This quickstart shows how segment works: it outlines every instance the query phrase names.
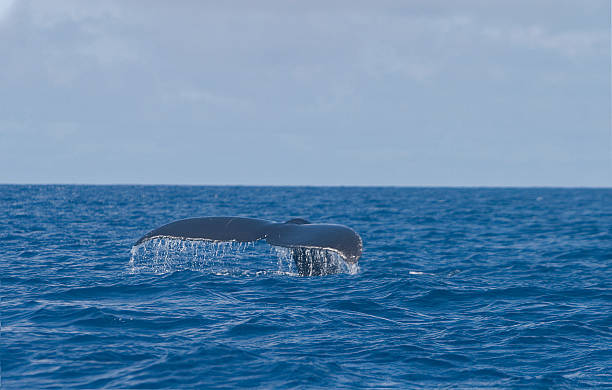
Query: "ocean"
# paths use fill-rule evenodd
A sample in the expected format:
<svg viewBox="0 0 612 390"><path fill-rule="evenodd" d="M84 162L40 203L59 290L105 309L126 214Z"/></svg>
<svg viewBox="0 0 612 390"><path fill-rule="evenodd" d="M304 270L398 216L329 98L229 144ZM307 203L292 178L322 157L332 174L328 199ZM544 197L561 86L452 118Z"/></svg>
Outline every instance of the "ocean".
<svg viewBox="0 0 612 390"><path fill-rule="evenodd" d="M612 388L612 189L474 188L142 186L4 185L0 187L1 343L1 388L6 389L77 388L324 388ZM210 243L151 242L148 252L130 251L136 240L148 231L173 220L200 216L245 216L281 222L302 217L313 222L345 224L361 234L364 252L357 266L342 268L338 274L300 278L278 252L263 242L210 248Z"/></svg>

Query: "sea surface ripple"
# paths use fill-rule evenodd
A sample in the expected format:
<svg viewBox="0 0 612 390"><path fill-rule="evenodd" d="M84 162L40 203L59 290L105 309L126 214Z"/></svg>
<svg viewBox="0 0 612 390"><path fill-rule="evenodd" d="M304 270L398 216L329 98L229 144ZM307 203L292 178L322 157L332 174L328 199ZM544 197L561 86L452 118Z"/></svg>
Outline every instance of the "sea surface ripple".
<svg viewBox="0 0 612 390"><path fill-rule="evenodd" d="M350 387L445 388L599 388L612 386L612 189L574 189L255 187L4 185L0 187L0 254L2 293L1 322L1 388L71 388ZM301 216L314 222L342 223L353 228L363 237L364 253L357 271L319 277L299 277L283 269L272 251L258 244L224 252L224 261L204 262L170 251L161 258L130 262L130 247L141 235L158 226L182 217L235 215L282 221Z"/></svg>

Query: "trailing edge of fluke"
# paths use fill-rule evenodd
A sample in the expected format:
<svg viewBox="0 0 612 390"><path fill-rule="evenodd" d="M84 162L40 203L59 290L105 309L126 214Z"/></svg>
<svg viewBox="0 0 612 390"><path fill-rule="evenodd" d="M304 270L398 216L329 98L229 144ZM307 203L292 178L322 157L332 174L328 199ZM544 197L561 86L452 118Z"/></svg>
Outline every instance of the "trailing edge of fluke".
<svg viewBox="0 0 612 390"><path fill-rule="evenodd" d="M147 233L136 242L135 246L152 239L159 238L172 238L186 240L226 241L249 242L263 239L271 245L295 249L315 248L333 251L341 255L344 260L350 263L356 263L360 258L362 251L362 240L356 232L347 226L334 224L313 224L303 219L293 219L283 223L279 223L260 219L240 217L204 217L179 220L162 226Z"/></svg>

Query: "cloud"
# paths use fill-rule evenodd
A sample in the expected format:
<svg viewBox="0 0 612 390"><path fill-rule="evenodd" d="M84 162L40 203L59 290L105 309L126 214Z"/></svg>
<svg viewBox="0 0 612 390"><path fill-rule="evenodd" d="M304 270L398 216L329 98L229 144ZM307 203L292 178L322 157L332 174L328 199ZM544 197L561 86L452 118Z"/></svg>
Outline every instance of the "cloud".
<svg viewBox="0 0 612 390"><path fill-rule="evenodd" d="M503 162L560 161L570 153L585 159L584 167L598 172L601 178L608 171L587 161L589 153L605 158L609 123L609 4L603 1L498 1L465 0L459 4L440 0L420 1L256 2L180 2L108 1L91 3L76 0L0 2L0 89L11 92L0 95L0 136L17 140L15 133L45 129L43 138L57 140L48 147L34 137L18 138L41 145L11 155L15 161L66 154L71 138L91 168L108 155L101 150L113 150L113 159L121 152L113 144L143 140L139 156L151 163L157 152L174 156L169 165L196 167L207 161L225 160L227 177L246 177L234 154L249 161L255 180L268 166L283 166L275 159L291 160L292 171L331 182L349 166L346 177L372 184L380 177L370 166L377 159L390 184L398 166L410 171L397 179L399 184L420 180L421 172L438 170L438 180L445 181L444 166L464 166L463 173L480 164L484 185L498 176L487 166L494 156L505 155ZM578 132L584 139L579 151L571 140L548 149L551 139L574 137ZM127 175L128 169L111 162L104 167L110 178ZM301 176L279 170L277 184L299 182ZM200 174L195 168L181 172L196 181ZM87 172L73 166L73 176L87 177ZM172 175L163 173L160 182L172 182ZM218 175L216 182L236 182ZM207 145L206 153L199 153L198 145ZM354 169L363 169L364 176L355 175ZM12 163L5 154L0 163ZM465 163L470 154L476 162ZM441 158L435 167L430 161ZM94 145L104 145L97 153Z"/></svg>
<svg viewBox="0 0 612 390"><path fill-rule="evenodd" d="M534 25L532 26L514 26L503 28L495 26L485 26L482 30L483 36L495 43L502 44L509 44L528 49L545 49L555 51L562 55L569 57L573 57L597 55L604 55L609 48L609 31L605 30L583 31L571 31L551 32L540 26Z"/></svg>
<svg viewBox="0 0 612 390"><path fill-rule="evenodd" d="M0 0L0 22L9 17L9 14L14 6L15 0Z"/></svg>
<svg viewBox="0 0 612 390"><path fill-rule="evenodd" d="M168 87L164 95L164 100L185 103L190 103L208 105L223 108L228 108L240 110L245 110L253 106L252 102L247 100L223 96L206 90L197 88L190 86L176 86L172 87Z"/></svg>

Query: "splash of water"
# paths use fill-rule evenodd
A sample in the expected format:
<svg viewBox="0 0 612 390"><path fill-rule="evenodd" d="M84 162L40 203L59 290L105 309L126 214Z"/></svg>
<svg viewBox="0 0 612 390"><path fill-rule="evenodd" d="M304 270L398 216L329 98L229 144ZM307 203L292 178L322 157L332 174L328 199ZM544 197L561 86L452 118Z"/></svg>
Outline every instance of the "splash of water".
<svg viewBox="0 0 612 390"><path fill-rule="evenodd" d="M132 273L144 272L167 273L182 270L190 270L204 272L210 272L221 275L253 275L278 274L296 276L300 273L296 266L292 249L274 246L270 247L259 241L253 242L241 242L225 241L221 242L201 240L182 240L167 238L158 238L146 242L131 249L128 270ZM328 250L312 248L305 248L300 251L300 260L306 264L306 271L301 270L303 275L308 276L317 275L314 268L317 264L322 266L322 275L341 273L356 274L359 270L358 265L346 263L339 254Z"/></svg>
<svg viewBox="0 0 612 390"><path fill-rule="evenodd" d="M240 270L242 261L252 256L247 249L256 246L251 242L242 243L236 242L222 242L181 240L165 238L158 238L132 248L129 265L130 272L149 271L157 273L166 273L181 270L192 270L199 271L208 270L218 273L233 273Z"/></svg>
<svg viewBox="0 0 612 390"><path fill-rule="evenodd" d="M358 264L351 264L346 262L341 255L334 251L320 248L301 248L297 250L283 247L272 246L277 256L279 269L286 267L305 276L327 275L340 273L355 274L360 271ZM294 260L296 256L298 260L302 265L301 270L297 270L296 262Z"/></svg>

